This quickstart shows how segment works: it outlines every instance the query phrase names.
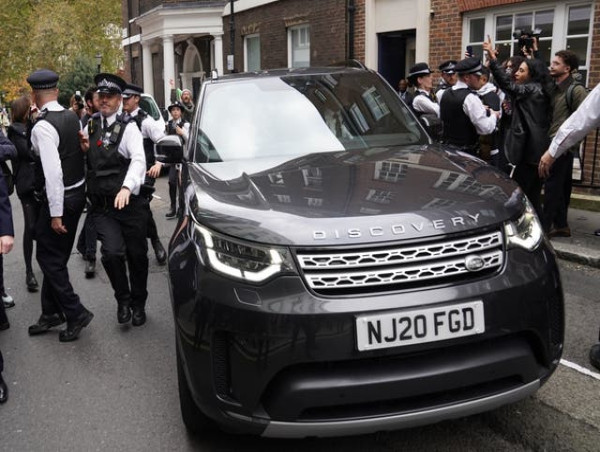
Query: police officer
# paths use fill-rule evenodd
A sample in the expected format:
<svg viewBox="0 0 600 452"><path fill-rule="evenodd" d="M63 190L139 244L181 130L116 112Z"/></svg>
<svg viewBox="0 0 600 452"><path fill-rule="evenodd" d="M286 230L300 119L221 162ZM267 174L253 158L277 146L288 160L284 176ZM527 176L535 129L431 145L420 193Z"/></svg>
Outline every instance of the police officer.
<svg viewBox="0 0 600 452"><path fill-rule="evenodd" d="M66 316L67 328L59 333L59 341L66 342L75 340L83 328L91 322L93 314L82 305L70 282L67 266L75 238L77 225L85 203L84 159L79 140L80 123L76 113L65 109L58 103L57 74L49 70L38 70L30 75L27 80L33 90L32 100L41 111L31 132L32 147L36 157L36 191L41 200L41 205L35 229L36 245L36 257L43 274L43 280L41 294L42 314L37 322L29 327L29 334L34 335L46 332L50 328L62 324Z"/></svg>
<svg viewBox="0 0 600 452"><path fill-rule="evenodd" d="M457 81L457 75L454 69L457 62L456 60L447 60L442 63L438 66L441 76L441 78L437 88L436 89L436 98L438 103L440 103L445 90L455 85Z"/></svg>
<svg viewBox="0 0 600 452"><path fill-rule="evenodd" d="M168 110L172 117L173 118L168 121L166 129L168 135L176 135L180 137L181 143L183 145L187 142L189 134L190 123L182 117L183 109L182 103L175 102L168 107ZM173 164L169 168L169 181L170 209L165 216L169 219L176 218L176 202L177 188L178 170L177 165Z"/></svg>
<svg viewBox="0 0 600 452"><path fill-rule="evenodd" d="M433 114L439 117L440 113L439 105L438 105L432 92L432 80L431 71L427 64L428 63L418 63L411 68L408 77L409 83L416 88L415 91L412 103L412 108L415 113L418 116L426 114Z"/></svg>
<svg viewBox="0 0 600 452"><path fill-rule="evenodd" d="M144 180L146 165L142 135L134 122L129 120L129 114L118 114L126 82L114 74L100 73L94 78L99 92L100 112L93 115L83 133L82 146L87 149L87 178L88 194L91 204L90 210L101 245L102 263L111 283L118 306L117 319L121 325L132 321L132 326L142 326L146 320L145 308L147 297L148 262L146 233L147 217L147 200L139 196L140 188Z"/></svg>
<svg viewBox="0 0 600 452"><path fill-rule="evenodd" d="M158 263L162 265L166 262L166 252L160 240L156 224L151 211L149 202L151 201L154 188L155 178L159 176L163 165L155 160L154 144L159 140L165 136L165 131L162 126L139 107L140 99L143 90L141 87L131 84L127 84L123 93L123 111L127 112L135 122L141 132L143 139L143 143L146 160L147 175L141 190L141 196L146 197L148 201L148 223L147 228L148 236L153 246Z"/></svg>
<svg viewBox="0 0 600 452"><path fill-rule="evenodd" d="M475 155L479 155L479 135L487 135L492 133L495 129L499 112L485 107L476 92L480 87L480 78L482 69L481 60L471 57L458 62L454 68L459 77L456 84L445 91L440 104L440 114L443 124L443 142L459 150Z"/></svg>

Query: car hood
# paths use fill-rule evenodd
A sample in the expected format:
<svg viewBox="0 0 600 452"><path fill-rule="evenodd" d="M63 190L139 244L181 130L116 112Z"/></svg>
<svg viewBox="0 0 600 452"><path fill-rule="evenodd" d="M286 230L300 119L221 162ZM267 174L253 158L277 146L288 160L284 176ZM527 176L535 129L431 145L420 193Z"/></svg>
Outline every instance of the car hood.
<svg viewBox="0 0 600 452"><path fill-rule="evenodd" d="M471 229L492 227L518 215L523 210L523 195L517 185L502 173L477 158L435 145L427 145L311 154L299 157L271 158L200 164L191 162L187 166L190 184L186 188L187 205L198 222L214 230L230 236L263 243L301 246L340 245L419 239L456 233Z"/></svg>

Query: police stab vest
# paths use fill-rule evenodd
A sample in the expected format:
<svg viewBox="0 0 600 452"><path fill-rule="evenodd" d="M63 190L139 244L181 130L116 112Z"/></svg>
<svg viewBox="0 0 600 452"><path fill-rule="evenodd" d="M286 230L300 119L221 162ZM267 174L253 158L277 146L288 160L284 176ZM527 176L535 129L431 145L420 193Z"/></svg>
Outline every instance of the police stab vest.
<svg viewBox="0 0 600 452"><path fill-rule="evenodd" d="M112 197L120 191L126 176L130 161L119 153L118 148L123 136L124 131L130 118L128 115L118 115L116 121L103 132L102 128L101 115L95 113L88 123L88 130L90 145L87 155L87 187L90 195Z"/></svg>
<svg viewBox="0 0 600 452"><path fill-rule="evenodd" d="M443 142L458 146L472 146L478 143L479 136L474 126L464 111L463 106L465 100L468 95L473 93L470 89L466 88L454 89L449 88L445 92L442 98L440 106L440 116L443 122Z"/></svg>
<svg viewBox="0 0 600 452"><path fill-rule="evenodd" d="M81 149L78 133L80 126L79 120L77 116L74 112L67 110L59 111L42 111L38 117L37 122L44 120L51 124L56 130L59 136L59 141L58 150L63 176L63 183L66 188L80 181L85 177L84 168L84 155ZM38 155L35 165L35 181L34 186L37 191L41 191L45 186L45 180L41 160ZM39 152L45 152L42 148Z"/></svg>

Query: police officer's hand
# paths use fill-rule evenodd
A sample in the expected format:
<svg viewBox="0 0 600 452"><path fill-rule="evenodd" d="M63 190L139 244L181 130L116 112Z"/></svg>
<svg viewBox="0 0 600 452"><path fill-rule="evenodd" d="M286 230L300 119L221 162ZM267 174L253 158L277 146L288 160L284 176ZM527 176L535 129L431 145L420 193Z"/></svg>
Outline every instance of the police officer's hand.
<svg viewBox="0 0 600 452"><path fill-rule="evenodd" d="M152 177L153 178L159 178L162 167L162 163L158 162L156 162L147 172L148 176Z"/></svg>
<svg viewBox="0 0 600 452"><path fill-rule="evenodd" d="M9 253L12 249L14 240L13 236L7 235L3 236L0 236L0 254L5 254Z"/></svg>
<svg viewBox="0 0 600 452"><path fill-rule="evenodd" d="M54 231L55 233L60 234L66 234L67 230L65 226L63 225L62 221L62 217L52 217L51 222L51 227Z"/></svg>
<svg viewBox="0 0 600 452"><path fill-rule="evenodd" d="M89 138L84 135L83 131L79 131L78 133L79 137L80 145L83 152L87 152L89 149Z"/></svg>
<svg viewBox="0 0 600 452"><path fill-rule="evenodd" d="M538 173L540 178L545 178L549 177L551 168L555 160L555 158L551 156L550 152L546 151L540 160L538 167Z"/></svg>
<svg viewBox="0 0 600 452"><path fill-rule="evenodd" d="M122 209L129 204L129 201L131 193L128 187L122 187L121 189L115 197L114 206L117 210L121 210Z"/></svg>

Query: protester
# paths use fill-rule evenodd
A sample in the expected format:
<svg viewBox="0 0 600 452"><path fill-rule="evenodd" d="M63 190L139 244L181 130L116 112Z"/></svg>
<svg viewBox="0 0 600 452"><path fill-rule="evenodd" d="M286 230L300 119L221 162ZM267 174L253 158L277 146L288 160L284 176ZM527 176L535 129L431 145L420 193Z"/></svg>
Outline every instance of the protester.
<svg viewBox="0 0 600 452"><path fill-rule="evenodd" d="M188 89L183 89L181 95L181 102L183 110L182 115L183 113L183 118L187 121L191 123L193 118L195 106L192 97L192 92Z"/></svg>
<svg viewBox="0 0 600 452"><path fill-rule="evenodd" d="M442 142L472 155L479 156L479 136L491 134L495 128L499 112L486 108L476 93L480 86L480 79L482 68L481 61L477 58L471 57L462 60L457 63L454 69L458 75L458 80L456 84L446 90L441 103L441 118L444 125Z"/></svg>
<svg viewBox="0 0 600 452"><path fill-rule="evenodd" d="M0 160L4 165L8 160L12 160L16 159L17 153L14 145L0 130ZM3 308L10 308L15 306L14 298L11 295L7 294L4 283L4 278L3 257L0 249L0 294L2 301ZM3 176L0 183L7 187L7 183Z"/></svg>
<svg viewBox="0 0 600 452"><path fill-rule="evenodd" d="M552 170L544 182L544 201L542 219L542 223L545 231L549 237L570 237L571 233L568 223L567 216L572 187L572 175L574 154L577 150L577 145L561 155L553 165ZM557 131L562 124L579 106L588 94L585 87L573 79L572 74L579 68L579 61L577 56L574 52L567 50L561 50L554 55L551 62L550 73L557 85L552 99L553 115L549 131L550 137L554 137Z"/></svg>
<svg viewBox="0 0 600 452"><path fill-rule="evenodd" d="M561 124L548 149L541 158L538 166L539 176L544 179L549 176L553 166L559 158L573 146L579 142L590 132L600 126L600 84L598 84L580 105L578 109ZM593 366L600 370L600 342L591 347L589 355L590 361ZM595 233L600 236L600 229Z"/></svg>
<svg viewBox="0 0 600 452"><path fill-rule="evenodd" d="M502 112L501 102L497 87L490 81L490 70L486 67L482 67L479 83L480 86L477 93L485 107L492 111L498 112L500 121ZM496 162L500 153L499 148L499 140L497 126L491 134L484 134L480 135L480 146L481 150L480 157L488 163Z"/></svg>
<svg viewBox="0 0 600 452"><path fill-rule="evenodd" d="M75 113L65 109L58 103L57 74L49 70L44 69L33 72L27 80L33 91L33 102L41 109L31 133L31 140L36 159L36 177L35 188L42 200L35 232L37 242L36 257L44 275L41 292L42 314L37 322L29 327L29 334L34 335L46 332L50 328L64 323L66 317L67 327L59 333L59 341L64 342L76 340L82 329L92 321L93 314L82 305L70 282L67 265L73 245L79 219L85 205L85 187L83 154L80 147L78 135L80 128L79 119Z"/></svg>
<svg viewBox="0 0 600 452"><path fill-rule="evenodd" d="M12 124L8 128L8 137L16 147L17 157L13 162L13 168L16 192L22 207L24 221L23 234L23 253L26 272L25 283L29 292L37 292L39 285L33 271L32 263L34 236L35 225L39 214L40 203L34 194L35 173L34 175L35 158L28 139L29 114L31 105L29 96L21 96L11 103Z"/></svg>
<svg viewBox="0 0 600 452"><path fill-rule="evenodd" d="M527 59L520 65L515 74L515 81L498 65L496 57L497 53L489 37L482 47L488 53L490 64L490 69L494 77L495 83L507 94L512 97L512 119L509 131L510 135L505 136L504 150L509 157L509 161L515 166L513 178L520 186L531 202L537 213L541 215L541 197L542 181L538 174L537 167L540 157L548 146L550 140L548 135L551 117L551 98L554 87L552 80L543 62L537 59Z"/></svg>
<svg viewBox="0 0 600 452"><path fill-rule="evenodd" d="M146 164L142 134L128 114L118 114L126 82L115 74L101 73L95 76L100 102L100 115L94 116L82 133L82 147L87 150L87 177L88 195L91 201L91 213L101 243L102 263L111 283L118 306L117 313L118 323L125 324L131 320L133 326L142 326L146 321L146 312L148 265L146 232L148 211L147 200L139 195L146 171Z"/></svg>

